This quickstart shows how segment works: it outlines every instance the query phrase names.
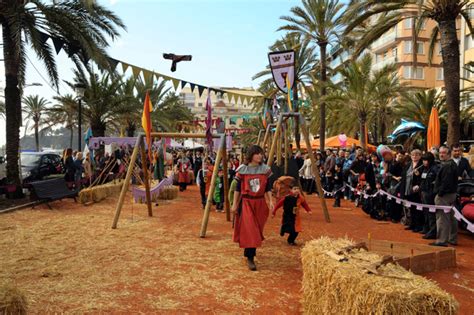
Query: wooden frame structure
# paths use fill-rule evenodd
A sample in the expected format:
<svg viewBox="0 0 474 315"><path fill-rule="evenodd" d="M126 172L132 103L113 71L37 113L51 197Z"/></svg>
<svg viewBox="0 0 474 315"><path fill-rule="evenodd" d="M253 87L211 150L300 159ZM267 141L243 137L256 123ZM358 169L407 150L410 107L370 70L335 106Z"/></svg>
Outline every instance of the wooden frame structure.
<svg viewBox="0 0 474 315"><path fill-rule="evenodd" d="M230 211L230 203L228 199L228 192L229 186L227 172L228 174L226 143L226 139L224 134L215 134L211 136L214 139L220 139L219 146L211 180L210 187L206 204L202 223L200 236L205 238L212 200L211 196L213 195L215 188L215 184L217 177L220 163L222 160L224 175L224 204L226 215L226 220L231 222ZM125 198L133 172L133 168L138 157L139 150L140 150L142 159L142 166L144 173L144 178L146 194L146 200L148 211L148 216L153 216L148 175L144 137L144 133L139 134L131 157L123 186L118 201L112 226L112 229L116 229ZM179 133L151 132L151 138L207 138L206 134L202 133L197 134L191 133Z"/></svg>
<svg viewBox="0 0 474 315"><path fill-rule="evenodd" d="M287 121L291 118L299 120L304 140L308 149L308 154L311 160L312 171L315 178L318 193L326 222L330 223L330 218L321 184L320 176L316 164L316 160L313 152L311 148L311 144L309 138L309 133L305 121L300 113L296 112L289 113L281 113L279 117L271 144L270 151L268 154L268 160L267 164L270 166L273 165L275 152L276 153L277 163L281 167L282 150L282 146L284 146L285 157L285 175L288 171L288 160L290 153L291 155L288 140L288 135L282 133L283 124L287 125ZM265 148L267 142L269 141L270 137L271 128L273 128L274 124L269 124L267 129L263 143L263 148Z"/></svg>

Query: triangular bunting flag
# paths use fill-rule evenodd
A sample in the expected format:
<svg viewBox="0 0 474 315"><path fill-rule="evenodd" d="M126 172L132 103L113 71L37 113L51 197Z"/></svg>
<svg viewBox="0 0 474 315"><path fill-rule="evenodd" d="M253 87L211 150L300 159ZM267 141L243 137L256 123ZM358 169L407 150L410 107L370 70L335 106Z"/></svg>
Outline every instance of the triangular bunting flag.
<svg viewBox="0 0 474 315"><path fill-rule="evenodd" d="M181 89L182 89L186 86L187 82L182 80L181 83Z"/></svg>
<svg viewBox="0 0 474 315"><path fill-rule="evenodd" d="M43 32L37 32L39 33L39 37L41 44L44 44L50 37L49 35Z"/></svg>
<svg viewBox="0 0 474 315"><path fill-rule="evenodd" d="M130 65L122 61L121 64L123 72L124 73L125 73Z"/></svg>
<svg viewBox="0 0 474 315"><path fill-rule="evenodd" d="M161 74L154 72L153 73L153 74L155 78L156 82L157 81L161 80L159 79L162 78Z"/></svg>
<svg viewBox="0 0 474 315"><path fill-rule="evenodd" d="M145 82L153 82L153 73L151 71L144 69L142 69L143 75Z"/></svg>
<svg viewBox="0 0 474 315"><path fill-rule="evenodd" d="M203 93L206 88L206 87L199 85L197 85L198 89L199 97L201 97Z"/></svg>
<svg viewBox="0 0 474 315"><path fill-rule="evenodd" d="M59 53L63 47L65 43L62 39L56 37L52 37L52 38L56 53L59 54Z"/></svg>
<svg viewBox="0 0 474 315"><path fill-rule="evenodd" d="M139 77L142 70L141 68L134 66L131 65L133 75L136 80Z"/></svg>
<svg viewBox="0 0 474 315"><path fill-rule="evenodd" d="M113 58L109 57L107 58L110 65L112 71L115 71L116 68L119 62L119 61Z"/></svg>
<svg viewBox="0 0 474 315"><path fill-rule="evenodd" d="M234 95L235 99L235 103L237 104L241 102L241 100L240 95L236 94Z"/></svg>
<svg viewBox="0 0 474 315"><path fill-rule="evenodd" d="M193 83L189 83L190 85L191 90L193 93L196 85Z"/></svg>
<svg viewBox="0 0 474 315"><path fill-rule="evenodd" d="M161 78L162 76L163 80L168 81L172 79L171 77L165 75L161 75Z"/></svg>
<svg viewBox="0 0 474 315"><path fill-rule="evenodd" d="M173 78L171 79L174 87L175 91L177 91L180 83L180 80Z"/></svg>
<svg viewBox="0 0 474 315"><path fill-rule="evenodd" d="M79 43L76 41L72 42L74 43L69 43L67 46L67 48L68 56L71 57L76 54L81 50Z"/></svg>

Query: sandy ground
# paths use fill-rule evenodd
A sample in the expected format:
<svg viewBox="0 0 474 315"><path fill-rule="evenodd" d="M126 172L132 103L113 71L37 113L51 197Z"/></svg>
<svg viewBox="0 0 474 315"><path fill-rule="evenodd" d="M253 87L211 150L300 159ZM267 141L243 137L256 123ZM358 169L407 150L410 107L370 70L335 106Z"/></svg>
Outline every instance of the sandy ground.
<svg viewBox="0 0 474 315"><path fill-rule="evenodd" d="M297 314L301 312L301 285L302 271L300 259L300 247L290 247L278 233L280 218L269 219L265 232L266 240L257 255L258 272L248 272L241 250L231 241L232 229L224 214L212 212L206 238L198 238L202 213L197 187L191 187L176 200L165 202L154 208L155 217L147 218L145 205L132 204L128 195L117 230L110 229L117 198L110 198L99 204L84 206L69 200L52 203L53 210L48 210L46 206L0 215L0 282L13 283L26 294L30 313L66 312L71 313L148 313L189 312ZM301 244L308 240L324 235L362 239L371 233L372 238L426 244L419 235L405 230L401 225L375 222L345 200L341 209L330 208L332 223L325 223L318 199L309 195L308 200L314 212L312 216L303 213L303 232L297 241ZM460 314L474 314L474 237L460 234L457 256L458 267L425 275L439 283L441 287L454 295L461 305Z"/></svg>

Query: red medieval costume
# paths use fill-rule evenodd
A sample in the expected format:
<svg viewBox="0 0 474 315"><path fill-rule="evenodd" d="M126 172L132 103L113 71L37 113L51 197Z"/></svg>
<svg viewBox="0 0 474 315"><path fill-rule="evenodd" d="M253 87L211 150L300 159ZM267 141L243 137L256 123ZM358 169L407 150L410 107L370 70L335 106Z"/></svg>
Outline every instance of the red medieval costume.
<svg viewBox="0 0 474 315"><path fill-rule="evenodd" d="M186 187L189 182L189 175L188 170L190 169L191 165L190 161L188 158L184 157L179 159L177 163L178 179L178 183L180 187L180 191L182 191L186 190Z"/></svg>
<svg viewBox="0 0 474 315"><path fill-rule="evenodd" d="M303 196L301 195L296 196L290 193L279 201L273 210L271 214L275 215L277 210L282 207L284 211L283 213L280 234L282 237L285 233L289 233L288 242L291 245L295 245L295 240L298 235L298 233L302 231L301 222L300 211L300 207L303 207L308 213L312 212L308 205Z"/></svg>
<svg viewBox="0 0 474 315"><path fill-rule="evenodd" d="M235 224L233 237L233 241L239 243L240 248L245 248L244 256L251 257L255 256L256 248L261 246L264 239L263 230L269 214L269 210L265 198L265 193L270 191L271 187L269 183L269 177L271 174L271 170L266 164L254 166L242 165L237 171L235 178L237 181L237 186L236 191L241 193L241 204L238 212L235 218Z"/></svg>

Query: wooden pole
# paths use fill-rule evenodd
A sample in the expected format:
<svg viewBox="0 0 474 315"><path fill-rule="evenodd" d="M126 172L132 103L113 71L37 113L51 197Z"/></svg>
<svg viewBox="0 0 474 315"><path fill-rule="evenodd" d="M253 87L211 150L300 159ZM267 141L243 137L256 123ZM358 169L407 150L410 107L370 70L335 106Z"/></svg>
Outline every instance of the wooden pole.
<svg viewBox="0 0 474 315"><path fill-rule="evenodd" d="M123 186L122 187L121 193L119 197L119 200L116 207L116 210L112 226L112 229L116 229L118 221L124 201L129 185L136 159L137 159L140 144L142 141L143 135L139 135L136 142L130 161L129 165Z"/></svg>
<svg viewBox="0 0 474 315"><path fill-rule="evenodd" d="M149 173L147 165L147 160L145 146L144 141L142 141L140 145L141 154L142 166L142 170L144 174L144 182L146 194L146 198L148 211L148 216L152 218L153 214L151 199L150 188ZM151 150L151 148L148 149Z"/></svg>
<svg viewBox="0 0 474 315"><path fill-rule="evenodd" d="M280 134L282 122L282 115L280 115L276 128L274 136L272 140L272 143L268 157L267 164L268 166L272 166L274 161L274 155L276 150L278 135Z"/></svg>
<svg viewBox="0 0 474 315"><path fill-rule="evenodd" d="M212 203L212 197L214 193L215 189L215 183L217 178L219 165L222 159L222 153L223 151L221 147L217 150L217 155L212 175L208 194L202 222L200 233L200 237L203 238L206 236L207 227ZM221 136L221 141L220 146L224 145L225 140L224 136Z"/></svg>
<svg viewBox="0 0 474 315"><path fill-rule="evenodd" d="M271 127L274 125L272 124L267 125L267 126L263 140L263 142L261 144L259 143L266 154L266 149L267 143L269 139L271 131Z"/></svg>
<svg viewBox="0 0 474 315"><path fill-rule="evenodd" d="M319 170L317 169L316 160L314 156L313 152L309 138L309 133L305 121L300 113L296 119L300 119L301 130L303 134L308 153L311 160L312 171L315 178L318 193L326 222L330 223L330 218L326 203L323 192L320 179Z"/></svg>
<svg viewBox="0 0 474 315"><path fill-rule="evenodd" d="M282 164L282 136L284 133L283 122L281 128L280 132L277 137L277 147L276 152L277 150L276 156L277 164L280 168Z"/></svg>
<svg viewBox="0 0 474 315"><path fill-rule="evenodd" d="M263 131L267 131L264 129L260 129L258 134L257 143L257 144L261 145L261 141L263 141L261 137Z"/></svg>
<svg viewBox="0 0 474 315"><path fill-rule="evenodd" d="M288 167L289 159L291 152L289 152L289 143L288 139L289 135L288 128L288 123L285 123L285 127L284 138L284 151L285 155L284 164L284 174L287 175L288 175Z"/></svg>
<svg viewBox="0 0 474 315"><path fill-rule="evenodd" d="M226 145L225 141L224 140L224 144L222 147L223 152L222 152L223 174L224 174L223 178L224 196L224 207L226 215L226 219L229 223L231 221L230 208L230 203L228 195L229 195L229 188L228 165L228 157Z"/></svg>

